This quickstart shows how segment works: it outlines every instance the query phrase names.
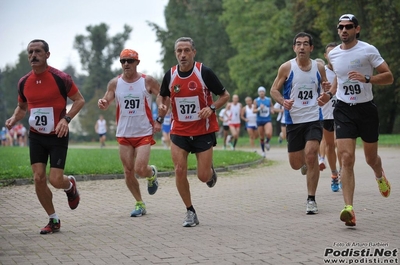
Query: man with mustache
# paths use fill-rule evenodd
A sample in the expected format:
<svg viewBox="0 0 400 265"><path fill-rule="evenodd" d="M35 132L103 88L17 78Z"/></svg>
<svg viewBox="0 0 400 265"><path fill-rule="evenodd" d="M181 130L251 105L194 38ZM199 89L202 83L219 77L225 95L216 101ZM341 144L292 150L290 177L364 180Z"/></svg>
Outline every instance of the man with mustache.
<svg viewBox="0 0 400 265"><path fill-rule="evenodd" d="M50 165L49 182L54 188L63 189L66 193L69 205L72 210L77 208L80 198L76 185L75 177L63 175L67 156L69 133L69 123L78 113L84 105L85 100L69 75L48 65L46 60L50 57L49 44L45 40L35 39L30 42L27 48L28 58L33 70L20 79L18 85L18 104L12 116L5 123L9 129L26 115L26 111L30 113L29 119L30 129L29 138L30 160L33 173L36 193L39 200L49 217L49 223L39 233L44 234L59 232L61 225L61 221L55 210L52 199L52 193L47 184L46 172L47 162L50 157ZM71 109L66 112L67 98L73 101Z"/></svg>

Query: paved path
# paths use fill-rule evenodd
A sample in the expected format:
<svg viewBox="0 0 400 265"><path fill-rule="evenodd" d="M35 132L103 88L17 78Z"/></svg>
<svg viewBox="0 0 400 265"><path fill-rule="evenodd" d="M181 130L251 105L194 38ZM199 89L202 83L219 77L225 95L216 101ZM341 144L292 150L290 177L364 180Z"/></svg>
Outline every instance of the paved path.
<svg viewBox="0 0 400 265"><path fill-rule="evenodd" d="M159 178L160 188L154 196L147 195L145 180L140 181L148 211L148 215L138 218L128 217L135 204L123 180L79 181L78 186L81 196L81 203L76 210L70 211L63 191L53 189L56 209L62 221L61 232L50 235L39 235L39 229L47 223L47 216L36 198L33 185L0 188L0 264L292 264L325 264L323 257L326 251L333 251L337 255L344 251L368 249L373 250L383 248L391 251L400 248L400 242L399 149L381 148L380 153L383 159L386 173L392 184L392 195L384 199L379 192L371 170L366 164L362 150L357 149L355 206L357 221L357 228L347 228L339 219L339 213L343 206L342 192L333 193L330 189L330 173L326 170L322 171L317 196L319 214L311 216L305 214L306 186L305 177L290 168L287 161L286 148L275 148L267 153L267 159L277 161L270 166L263 165L231 172L220 173L217 185L211 190L194 176L190 176L193 201L201 224L193 228L183 228L181 224L185 214L185 209L176 189L173 177ZM388 252L387 258L398 258L395 252ZM347 256L343 262L356 262ZM373 261L367 264L378 264Z"/></svg>

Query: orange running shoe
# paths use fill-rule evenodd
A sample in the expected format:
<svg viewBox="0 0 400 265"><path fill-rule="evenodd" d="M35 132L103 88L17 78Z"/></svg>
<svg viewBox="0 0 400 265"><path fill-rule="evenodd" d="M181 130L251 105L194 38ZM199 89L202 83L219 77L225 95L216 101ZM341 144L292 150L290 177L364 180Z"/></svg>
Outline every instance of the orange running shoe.
<svg viewBox="0 0 400 265"><path fill-rule="evenodd" d="M380 180L376 179L376 180L378 184L379 190L382 196L387 198L388 197L389 197L391 189L391 186L389 182L386 178L384 173L382 170L382 176Z"/></svg>
<svg viewBox="0 0 400 265"><path fill-rule="evenodd" d="M346 226L356 226L356 221L355 214L351 205L346 205L342 211L341 210L340 216L340 220L344 222Z"/></svg>

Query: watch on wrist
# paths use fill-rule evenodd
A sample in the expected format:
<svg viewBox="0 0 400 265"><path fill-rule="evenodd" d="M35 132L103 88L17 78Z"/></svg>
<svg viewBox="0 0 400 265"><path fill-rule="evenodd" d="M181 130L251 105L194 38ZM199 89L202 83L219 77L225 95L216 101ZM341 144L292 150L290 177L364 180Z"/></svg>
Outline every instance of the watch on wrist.
<svg viewBox="0 0 400 265"><path fill-rule="evenodd" d="M159 116L156 118L156 121L161 124L164 122L164 118Z"/></svg>
<svg viewBox="0 0 400 265"><path fill-rule="evenodd" d="M215 112L216 112L216 108L214 104L212 104L209 106L212 111Z"/></svg>
<svg viewBox="0 0 400 265"><path fill-rule="evenodd" d="M330 96L330 99L332 99L333 95L330 91L326 92L326 94Z"/></svg>
<svg viewBox="0 0 400 265"><path fill-rule="evenodd" d="M366 82L364 83L370 83L370 81L371 77L369 75L365 75L365 78Z"/></svg>
<svg viewBox="0 0 400 265"><path fill-rule="evenodd" d="M62 117L68 122L66 123L70 123L71 119L71 117L67 116Z"/></svg>

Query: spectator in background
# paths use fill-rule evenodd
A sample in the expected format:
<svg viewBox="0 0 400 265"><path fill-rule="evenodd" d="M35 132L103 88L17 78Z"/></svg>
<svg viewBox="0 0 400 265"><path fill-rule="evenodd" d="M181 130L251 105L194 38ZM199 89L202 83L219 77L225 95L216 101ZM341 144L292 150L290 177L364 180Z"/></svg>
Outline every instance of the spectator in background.
<svg viewBox="0 0 400 265"><path fill-rule="evenodd" d="M223 133L223 147L225 151L226 149L227 144L231 144L231 138L229 126L229 121L231 113L230 112L230 103L227 103L225 108L221 109L221 110L219 113L219 120L222 121Z"/></svg>
<svg viewBox="0 0 400 265"><path fill-rule="evenodd" d="M233 150L235 150L240 133L241 120L240 117L241 113L242 105L239 101L239 96L235 94L235 95L232 96L232 101L230 104L230 112L229 127L232 137L231 141L232 145L231 145Z"/></svg>
<svg viewBox="0 0 400 265"><path fill-rule="evenodd" d="M250 146L256 153L255 146L255 141L258 137L257 121L257 116L258 115L253 112L253 101L251 97L246 97L245 100L246 105L242 108L241 113L241 119L245 122L245 126L249 136Z"/></svg>
<svg viewBox="0 0 400 265"><path fill-rule="evenodd" d="M257 123L258 131L260 139L260 144L263 157L266 157L265 153L265 149L270 150L270 140L272 137L273 131L271 114L274 114L273 106L271 98L266 96L266 90L264 87L260 86L258 89L259 98L258 96L253 102L253 112L257 114ZM266 138L266 143L265 141Z"/></svg>
<svg viewBox="0 0 400 265"><path fill-rule="evenodd" d="M107 127L107 123L103 116L104 115L99 115L99 119L96 122L95 126L95 130L99 137L100 146L103 147L105 146L106 137Z"/></svg>
<svg viewBox="0 0 400 265"><path fill-rule="evenodd" d="M7 140L8 142L7 138L8 130L6 127L2 127L2 131L1 129L0 134L1 145L3 146L7 146Z"/></svg>
<svg viewBox="0 0 400 265"><path fill-rule="evenodd" d="M171 112L171 108L169 108L167 113L164 118L164 120L162 126L162 142L164 146L165 149L169 149L171 144L170 138L171 124L171 117L172 119Z"/></svg>

